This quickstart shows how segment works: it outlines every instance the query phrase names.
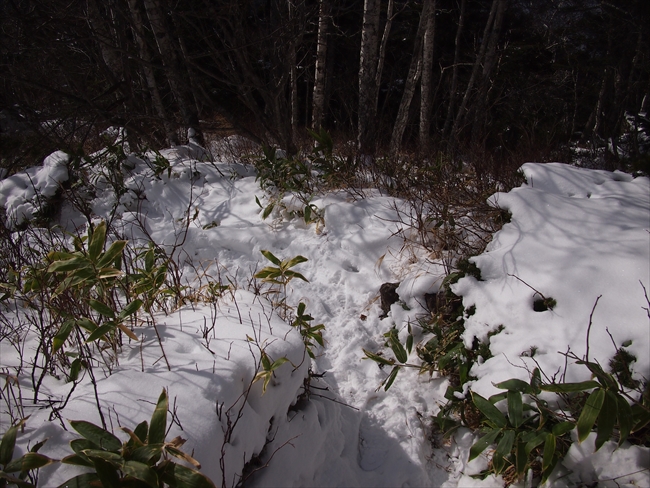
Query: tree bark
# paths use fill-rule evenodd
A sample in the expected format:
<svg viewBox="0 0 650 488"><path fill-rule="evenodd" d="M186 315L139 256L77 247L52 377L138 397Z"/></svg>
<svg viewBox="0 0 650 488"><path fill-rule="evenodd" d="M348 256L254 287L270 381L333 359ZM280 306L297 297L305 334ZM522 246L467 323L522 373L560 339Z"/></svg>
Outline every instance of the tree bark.
<svg viewBox="0 0 650 488"><path fill-rule="evenodd" d="M425 0L425 2L430 3L429 9L427 14L422 53L422 70L420 90L421 94L420 113L419 140L419 145L420 153L423 154L429 149L430 143L431 117L433 110L433 99L432 95L434 42L435 34L435 20L436 0Z"/></svg>
<svg viewBox="0 0 650 488"><path fill-rule="evenodd" d="M164 128L167 141L172 147L179 143L177 135L173 128L163 103L153 69L151 59L144 35L144 19L137 5L137 0L128 0L128 5L132 19L132 25L135 39L138 47L139 55L142 61L141 65L149 91L151 98L153 107L157 115L161 120Z"/></svg>
<svg viewBox="0 0 650 488"><path fill-rule="evenodd" d="M317 48L315 70L313 94L312 107L312 119L311 126L314 131L319 131L323 123L325 107L326 64L327 60L327 52L328 42L327 38L331 12L330 0L321 0L320 3L317 40Z"/></svg>
<svg viewBox="0 0 650 488"><path fill-rule="evenodd" d="M380 89L383 70L388 39L392 27L394 4L394 0L389 0L387 8L387 15L379 51L379 55L375 80L376 85L374 110L376 115L378 109L379 88Z"/></svg>
<svg viewBox="0 0 650 488"><path fill-rule="evenodd" d="M195 102L182 73L181 67L179 63L177 52L168 33L168 30L165 24L165 12L160 0L144 0L145 9L151 25L162 60L170 87L178 104L186 130L193 129L200 139L201 135Z"/></svg>
<svg viewBox="0 0 650 488"><path fill-rule="evenodd" d="M443 132L444 136L449 136L452 122L454 118L454 110L457 96L458 86L458 68L460 61L460 45L462 32L464 27L466 7L466 0L461 0L459 19L458 25L455 38L455 46L452 73L452 79L449 94L449 101L446 119L445 122Z"/></svg>
<svg viewBox="0 0 650 488"><path fill-rule="evenodd" d="M373 154L376 146L375 142L376 118L375 102L377 89L376 81L378 50L378 34L380 14L380 0L364 0L364 8L362 34L360 53L358 113L358 148L362 154Z"/></svg>
<svg viewBox="0 0 650 488"><path fill-rule="evenodd" d="M422 66L422 43L427 22L429 11L432 7L433 0L425 0L418 27L415 39L413 53L409 70L404 90L392 134L390 144L390 153L394 155L399 151L408 120L409 111L414 93L420 78Z"/></svg>

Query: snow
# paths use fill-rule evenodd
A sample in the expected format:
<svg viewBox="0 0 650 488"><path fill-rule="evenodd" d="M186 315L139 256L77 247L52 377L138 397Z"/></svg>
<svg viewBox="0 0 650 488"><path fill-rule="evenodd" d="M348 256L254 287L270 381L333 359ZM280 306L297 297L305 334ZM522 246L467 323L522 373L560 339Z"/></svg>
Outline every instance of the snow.
<svg viewBox="0 0 650 488"><path fill-rule="evenodd" d="M399 237L399 212L408 203L365 188L363 198L340 191L321 195L312 202L323 211L324 225L309 224L277 209L264 221L255 199L267 202L251 167L234 160L228 148L245 142L238 138L213 145L215 158L195 144L162 151L172 168L156 176L151 164L157 155L128 156L130 171L123 174L127 192L118 197L99 166L94 169L100 183L91 207L98 220L115 215L112 225L137 249L152 239L180 262L184 283L199 289L208 277L237 287L215 303L197 304L147 318L157 326L142 326L134 329L141 341L125 343L112 372L98 375L98 386L102 407L118 437L125 438L116 425L132 427L149 418L162 387L168 388L178 421L167 436L189 439L183 449L201 461L202 471L219 485L235 486L245 463L259 456L257 468L246 482L250 486L495 486L501 479L478 480L469 477L488 466L484 455L467 463L469 449L477 437L467 429L460 429L450 444L442 444L431 435L430 420L445 402L446 379L404 368L388 392L377 388L389 373L363 357L363 349L382 351L385 332L395 325L404 340L408 324L426 315L424 294L437 292L446 273L442 262L431 260L427 252ZM467 276L453 286L466 308L475 305L476 312L466 320L465 345L503 326L503 331L490 337L491 358L474 367L471 389L487 397L495 392L494 383L514 377L527 380L533 359L550 375L563 366L567 347L581 358L586 352L587 330L593 309L588 355L606 366L616 348L631 340L628 350L636 356L635 378L650 377L650 327L642 285L650 289L650 186L647 178L554 164L524 164L527 185L491 197L493 204L512 212L512 220L495 235L486 252L471 259L480 268L483 282ZM608 443L594 455L592 438L573 446L549 484L563 486L616 478L620 486L650 485L648 448ZM287 304L305 303L316 324L324 323L325 348L316 348L316 358L310 366L299 333L278 316L264 294L268 287L252 276L268 263L259 251L267 249L281 259L302 255L309 259L295 268L310 281L292 280L287 289ZM0 202L13 222L31 218L37 208L36 193L51 196L67 177L65 154L56 152L40 166L0 182ZM73 436L44 409L30 408L26 431L17 438L22 447L50 437L41 452L58 459L70 453L67 443ZM92 385L87 380L78 385L60 418L99 422ZM253 383L262 349L274 360L285 356L290 361L278 368L265 394L260 381ZM380 320L378 290L384 282L399 282L400 303L393 304L388 317ZM54 466L41 469L40 486L55 486L73 475L73 467ZM83 227L86 219L67 204L61 210L61 224L72 232ZM43 389L52 399L67 396L70 385L49 377ZM7 371L18 359L7 340L0 342L0 366ZM242 414L230 442L224 444L228 407ZM534 312L535 290L558 301L554 310ZM589 379L586 368L571 364L566 371L567 382ZM303 386L309 368L313 372L310 393L305 396ZM20 386L28 393L32 381L24 372ZM223 448L226 473L219 466ZM2 432L9 420L3 412ZM534 358L521 355L534 349ZM25 349L33 355L34 342ZM413 352L408 362L419 361ZM422 333L415 327L416 342Z"/></svg>

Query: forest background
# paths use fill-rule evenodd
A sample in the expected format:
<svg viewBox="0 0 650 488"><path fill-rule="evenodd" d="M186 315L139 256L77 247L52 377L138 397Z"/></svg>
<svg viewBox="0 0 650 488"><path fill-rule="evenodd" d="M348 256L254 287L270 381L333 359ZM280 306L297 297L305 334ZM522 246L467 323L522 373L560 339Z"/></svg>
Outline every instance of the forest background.
<svg viewBox="0 0 650 488"><path fill-rule="evenodd" d="M2 161L7 175L37 162L57 148L72 154L88 153L103 143L97 136L108 126L125 127L132 148L156 148L184 142L188 133L200 143L205 135L239 133L295 154L309 140L305 129L328 130L337 142L356 140L347 146L351 156L406 153L422 156L443 155L449 160L470 162L495 174L528 161L568 160L567 148L580 146L593 152L606 149L600 164L608 169L640 169L648 164L635 134L648 120L645 114L650 103L650 4L644 0L603 1L599 0L271 0L228 1L200 0L5 0L0 5L0 108L2 112ZM628 137L621 151L621 135L628 132Z"/></svg>

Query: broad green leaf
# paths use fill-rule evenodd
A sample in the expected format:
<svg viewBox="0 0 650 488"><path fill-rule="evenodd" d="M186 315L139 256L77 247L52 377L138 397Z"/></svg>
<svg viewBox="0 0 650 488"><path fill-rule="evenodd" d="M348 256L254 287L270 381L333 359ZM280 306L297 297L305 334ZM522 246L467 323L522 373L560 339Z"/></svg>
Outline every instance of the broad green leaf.
<svg viewBox="0 0 650 488"><path fill-rule="evenodd" d="M468 461L472 460L482 453L489 445L493 444L497 437L502 433L502 429L494 429L479 439L470 449L470 453Z"/></svg>
<svg viewBox="0 0 650 488"><path fill-rule="evenodd" d="M513 427L517 428L522 425L523 421L523 403L521 393L517 391L508 390L507 396L508 410L508 416L510 422Z"/></svg>
<svg viewBox="0 0 650 488"><path fill-rule="evenodd" d="M553 458L555 453L556 445L556 438L553 434L549 433L546 437L544 448L542 466L543 471L548 469L553 463Z"/></svg>
<svg viewBox="0 0 650 488"><path fill-rule="evenodd" d="M53 339L52 352L53 353L57 352L62 346L68 338L70 334L74 328L75 321L71 319L65 321Z"/></svg>
<svg viewBox="0 0 650 488"><path fill-rule="evenodd" d="M64 457L61 461L61 463L79 466L90 467L92 468L94 466L92 462L86 457L78 454L75 454Z"/></svg>
<svg viewBox="0 0 650 488"><path fill-rule="evenodd" d="M86 456L94 462L95 459L100 459L110 463L116 467L120 468L124 461L124 460L121 454L104 450L91 449L87 449L83 451Z"/></svg>
<svg viewBox="0 0 650 488"><path fill-rule="evenodd" d="M75 321L76 325L88 331L88 332L92 332L97 329L97 325L91 320L87 318L80 318Z"/></svg>
<svg viewBox="0 0 650 488"><path fill-rule="evenodd" d="M538 434L526 443L524 448L527 455L528 455L538 446L544 443L547 437L547 433L543 432Z"/></svg>
<svg viewBox="0 0 650 488"><path fill-rule="evenodd" d="M312 210L310 206L308 205L306 205L304 209L304 221L307 225L308 224L311 222L311 214Z"/></svg>
<svg viewBox="0 0 650 488"><path fill-rule="evenodd" d="M275 206L275 202L271 202L263 211L262 215L262 219L265 220L272 212Z"/></svg>
<svg viewBox="0 0 650 488"><path fill-rule="evenodd" d="M596 381L591 380L577 383L570 383L548 384L540 386L541 390L546 391L560 393L564 393L579 392L584 391L595 388L598 388L602 385Z"/></svg>
<svg viewBox="0 0 650 488"><path fill-rule="evenodd" d="M83 364L81 359L80 358L76 358L71 364L70 372L68 376L68 380L69 382L73 382L77 380Z"/></svg>
<svg viewBox="0 0 650 488"><path fill-rule="evenodd" d="M126 461L123 466L122 469L125 475L139 480L145 483L152 488L159 488L159 482L157 474L152 468L145 464L137 461Z"/></svg>
<svg viewBox="0 0 650 488"><path fill-rule="evenodd" d="M383 390L387 391L393 383L400 369L400 366L395 365L392 369L386 381L386 383Z"/></svg>
<svg viewBox="0 0 650 488"><path fill-rule="evenodd" d="M152 272L155 264L155 255L153 247L149 247L151 248L145 253L145 260L144 258L145 265L145 269L148 273Z"/></svg>
<svg viewBox="0 0 650 488"><path fill-rule="evenodd" d="M155 444L148 444L140 446L133 450L129 459L140 462L150 465L153 463L157 462L162 454L164 444L160 443Z"/></svg>
<svg viewBox="0 0 650 488"><path fill-rule="evenodd" d="M37 469L55 462L56 461L39 453L32 452L28 452L18 459L12 461L4 466L3 472L4 471L8 473L19 472L26 472L30 470Z"/></svg>
<svg viewBox="0 0 650 488"><path fill-rule="evenodd" d="M147 440L148 430L148 423L147 421L143 421L134 429L134 433L137 437L143 443Z"/></svg>
<svg viewBox="0 0 650 488"><path fill-rule="evenodd" d="M215 488L215 486L210 479L199 472L178 464L173 463L169 463L164 471L163 480L168 484L177 488Z"/></svg>
<svg viewBox="0 0 650 488"><path fill-rule="evenodd" d="M409 333L408 337L407 335L406 345L406 349L408 353L411 353L413 345L413 341L414 341L413 335Z"/></svg>
<svg viewBox="0 0 650 488"><path fill-rule="evenodd" d="M625 398L620 395L616 395L618 411L618 415L620 436L618 445L620 446L626 440L630 433L632 429L633 425L633 417L632 410L629 404Z"/></svg>
<svg viewBox="0 0 650 488"><path fill-rule="evenodd" d="M258 197L256 196L255 195L255 200L257 204L260 208L264 208L263 207Z"/></svg>
<svg viewBox="0 0 650 488"><path fill-rule="evenodd" d="M606 391L603 403L597 419L597 436L595 444L596 452L600 449L604 443L612 437L614 427L618 414L617 399L613 392L609 391Z"/></svg>
<svg viewBox="0 0 650 488"><path fill-rule="evenodd" d="M538 393L541 391L541 387L542 383L540 370L536 367L533 371L531 378L530 385L534 392L534 393Z"/></svg>
<svg viewBox="0 0 650 488"><path fill-rule="evenodd" d="M99 225L96 226L92 233L92 236L88 245L88 252L90 259L94 262L96 262L103 248L105 242L107 227L106 222L102 221Z"/></svg>
<svg viewBox="0 0 650 488"><path fill-rule="evenodd" d="M308 280L300 273L290 270L285 270L284 275L290 278L297 278L309 283L309 280Z"/></svg>
<svg viewBox="0 0 650 488"><path fill-rule="evenodd" d="M404 347L401 343L399 339L397 330L393 327L388 334L388 338L390 346L394 353L397 360L401 363L406 363L408 358L407 353Z"/></svg>
<svg viewBox="0 0 650 488"><path fill-rule="evenodd" d="M91 267L91 264L86 257L78 256L71 259L63 261L57 261L52 263L48 268L48 272L54 273L55 272L67 272L85 268Z"/></svg>
<svg viewBox="0 0 650 488"><path fill-rule="evenodd" d="M24 425L26 419L23 419L15 425L10 427L4 434L0 443L0 465L4 466L8 464L11 460L13 456L17 434L18 430Z"/></svg>
<svg viewBox="0 0 650 488"><path fill-rule="evenodd" d="M269 267L265 267L254 275L254 277L258 279L267 280L271 278L276 278L282 275L278 268Z"/></svg>
<svg viewBox="0 0 650 488"><path fill-rule="evenodd" d="M111 433L87 421L78 421L70 420L69 422L72 427L86 439L96 444L99 448L114 452L119 451L122 446L121 441Z"/></svg>
<svg viewBox="0 0 650 488"><path fill-rule="evenodd" d="M362 359L370 359L380 364L381 365L387 365L391 366L395 364L393 359L388 359L382 356L372 353L365 349L362 349L364 353L367 357Z"/></svg>
<svg viewBox="0 0 650 488"><path fill-rule="evenodd" d="M111 267L104 267L97 272L97 278L100 279L109 279L119 277L123 275L123 272L118 269Z"/></svg>
<svg viewBox="0 0 650 488"><path fill-rule="evenodd" d="M492 459L494 468L496 474L500 474L505 466L505 457L509 455L512 449L514 443L515 437L515 432L512 430L506 430L498 443Z"/></svg>
<svg viewBox="0 0 650 488"><path fill-rule="evenodd" d="M270 370L273 371L280 367L283 364L289 361L288 360L286 357L282 357L274 361L270 367Z"/></svg>
<svg viewBox="0 0 650 488"><path fill-rule="evenodd" d="M114 331L117 326L114 322L109 322L96 329L87 337L86 342L89 343L94 341L98 339L105 339L105 335Z"/></svg>
<svg viewBox="0 0 650 488"><path fill-rule="evenodd" d="M84 473L68 480L56 488L97 488L97 482L99 482L99 479L96 473Z"/></svg>
<svg viewBox="0 0 650 488"><path fill-rule="evenodd" d="M122 488L122 486L120 478L116 468L109 462L99 458L93 458L92 461L98 476L103 486L102 488Z"/></svg>
<svg viewBox="0 0 650 488"><path fill-rule="evenodd" d="M528 464L528 454L525 450L525 444L519 435L516 441L515 458L515 469L518 476L522 476L525 472Z"/></svg>
<svg viewBox="0 0 650 488"><path fill-rule="evenodd" d="M111 319L115 319L115 314L114 310L107 305L97 300L93 299L88 299L88 303L90 307L100 314Z"/></svg>
<svg viewBox="0 0 650 488"><path fill-rule="evenodd" d="M261 250L261 253L270 261L277 266L281 266L282 264L281 260L276 257L273 253L267 250Z"/></svg>
<svg viewBox="0 0 650 488"><path fill-rule="evenodd" d="M631 431L633 433L638 431L643 428L650 423L650 412L640 404L635 404L630 407L633 414L633 427Z"/></svg>
<svg viewBox="0 0 650 488"><path fill-rule="evenodd" d="M530 394L533 393L533 388L529 384L524 381L514 378L493 385L497 388L512 391Z"/></svg>
<svg viewBox="0 0 650 488"><path fill-rule="evenodd" d="M148 442L153 444L158 443L164 443L166 431L166 427L168 404L167 390L163 389L160 395L155 409L150 422L148 437Z"/></svg>
<svg viewBox="0 0 650 488"><path fill-rule="evenodd" d="M282 267L286 269L292 268L298 264L309 261L308 260L308 259L300 255L297 256L289 260L288 262L282 263L283 265Z"/></svg>
<svg viewBox="0 0 650 488"><path fill-rule="evenodd" d="M70 446L75 453L87 459L87 458L83 452L84 450L93 449L101 449L98 445L91 441L84 438L74 439L74 440L70 441Z"/></svg>
<svg viewBox="0 0 650 488"><path fill-rule="evenodd" d="M118 319L122 320L129 316L134 314L139 310L143 303L143 300L137 299L131 302L125 306L123 310L122 309L118 315Z"/></svg>
<svg viewBox="0 0 650 488"><path fill-rule="evenodd" d="M491 395L488 399L488 401L493 404L495 404L499 402L500 401L507 399L508 391L493 395Z"/></svg>
<svg viewBox="0 0 650 488"><path fill-rule="evenodd" d="M564 421L566 422L561 422L553 426L552 432L556 437L560 437L565 434L569 432L575 428L575 422Z"/></svg>
<svg viewBox="0 0 650 488"><path fill-rule="evenodd" d="M500 428L505 428L507 424L507 420L501 411L486 399L475 392L471 392L473 402L475 405L487 419L495 425Z"/></svg>
<svg viewBox="0 0 650 488"><path fill-rule="evenodd" d="M103 268L112 264L119 270L120 266L114 264L118 258L119 258L128 241L124 240L119 240L112 243L96 264L96 268Z"/></svg>
<svg viewBox="0 0 650 488"><path fill-rule="evenodd" d="M605 397L605 390L600 388L590 394L584 406L577 423L578 435L579 442L584 441L590 433L593 426L600 413Z"/></svg>

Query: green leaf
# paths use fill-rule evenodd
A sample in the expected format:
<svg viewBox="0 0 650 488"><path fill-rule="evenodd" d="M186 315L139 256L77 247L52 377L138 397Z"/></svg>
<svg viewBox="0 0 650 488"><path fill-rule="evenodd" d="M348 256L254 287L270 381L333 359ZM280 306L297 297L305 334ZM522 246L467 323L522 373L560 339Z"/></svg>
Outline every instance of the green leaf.
<svg viewBox="0 0 650 488"><path fill-rule="evenodd" d="M93 463L84 455L74 454L64 457L61 461L61 463L65 464L76 465L74 466L94 467Z"/></svg>
<svg viewBox="0 0 650 488"><path fill-rule="evenodd" d="M15 425L10 427L4 434L0 443L0 465L4 466L10 462L13 456L17 434L18 430L24 425L26 419L23 419Z"/></svg>
<svg viewBox="0 0 650 488"><path fill-rule="evenodd" d="M167 453L192 465L197 469L200 469L201 466L199 462L191 456L189 454L185 453L179 449L168 444L165 448L165 450Z"/></svg>
<svg viewBox="0 0 650 488"><path fill-rule="evenodd" d="M367 357L362 359L370 359L380 364L381 365L386 365L390 366L394 365L395 361L392 359L388 359L382 356L372 353L365 349L362 349L364 353Z"/></svg>
<svg viewBox="0 0 650 488"><path fill-rule="evenodd" d="M102 221L99 225L97 225L92 233L92 236L88 245L88 252L90 259L94 262L96 262L103 248L105 242L107 227L106 222Z"/></svg>
<svg viewBox="0 0 650 488"><path fill-rule="evenodd" d="M3 471L8 473L19 472L26 472L30 470L37 469L55 462L57 462L39 453L32 452L28 452L20 458L5 465Z"/></svg>
<svg viewBox="0 0 650 488"><path fill-rule="evenodd" d="M533 390L533 392L537 394L541 391L541 387L542 383L540 370L536 367L533 371L532 375L531 376L530 385Z"/></svg>
<svg viewBox="0 0 650 488"><path fill-rule="evenodd" d="M88 303L90 307L100 314L111 319L115 319L115 314L114 310L105 304L97 300L93 299L88 299Z"/></svg>
<svg viewBox="0 0 650 488"><path fill-rule="evenodd" d="M59 330L53 339L52 354L58 351L66 341L73 329L75 324L75 320L69 319L64 322Z"/></svg>
<svg viewBox="0 0 650 488"><path fill-rule="evenodd" d="M631 406L631 408L633 415L633 427L631 431L633 433L638 431L643 428L650 423L650 411L649 411L641 405L636 403Z"/></svg>
<svg viewBox="0 0 650 488"><path fill-rule="evenodd" d="M308 205L306 205L304 209L304 221L307 225L308 224L311 222L311 214L312 210L310 206Z"/></svg>
<svg viewBox="0 0 650 488"><path fill-rule="evenodd" d="M544 448L542 465L542 469L545 470L551 466L553 462L553 458L555 454L556 446L556 438L553 434L549 433L546 437Z"/></svg>
<svg viewBox="0 0 650 488"><path fill-rule="evenodd" d="M160 395L155 409L150 422L148 437L148 443L164 443L166 431L166 427L168 404L167 390L163 389Z"/></svg>
<svg viewBox="0 0 650 488"><path fill-rule="evenodd" d="M566 383L552 384L540 385L541 390L546 391L560 393L564 393L579 392L584 391L595 388L598 388L602 385L596 381L591 380L577 383Z"/></svg>
<svg viewBox="0 0 650 488"><path fill-rule="evenodd" d="M106 252L104 253L96 264L96 268L103 268L114 263L120 256L128 241L124 240L119 240L114 242L113 242ZM116 265L115 267L119 269L121 267Z"/></svg>
<svg viewBox="0 0 650 488"><path fill-rule="evenodd" d="M553 426L552 432L556 437L560 437L565 434L569 432L575 428L575 422L566 421L565 422L561 422Z"/></svg>
<svg viewBox="0 0 650 488"><path fill-rule="evenodd" d="M74 452L78 455L82 456L84 458L89 462L83 451L90 449L101 449L98 445L91 441L87 439L83 438L75 439L70 441L70 446Z"/></svg>
<svg viewBox="0 0 650 488"><path fill-rule="evenodd" d="M155 444L148 443L150 444L142 445L133 450L129 458L131 460L141 462L150 465L154 464L159 460L162 453L163 448L164 444L161 443Z"/></svg>
<svg viewBox="0 0 650 488"><path fill-rule="evenodd" d="M468 461L470 461L474 459L484 451L489 445L493 444L497 437L502 433L502 429L493 429L487 434L480 438L470 449L470 453Z"/></svg>
<svg viewBox="0 0 650 488"><path fill-rule="evenodd" d="M99 482L99 479L96 473L84 473L68 480L56 488L97 488L97 482Z"/></svg>
<svg viewBox="0 0 650 488"><path fill-rule="evenodd" d="M99 449L87 449L82 452L90 459L94 462L95 459L100 459L110 463L116 467L120 468L124 461L124 460L121 454L114 452L107 451Z"/></svg>
<svg viewBox="0 0 650 488"><path fill-rule="evenodd" d="M77 380L83 364L81 359L80 358L76 358L71 364L70 372L68 376L68 380L69 382L73 382Z"/></svg>
<svg viewBox="0 0 650 488"><path fill-rule="evenodd" d="M122 320L131 315L137 312L143 304L143 300L137 299L124 306L126 307L118 313L118 320Z"/></svg>
<svg viewBox="0 0 650 488"><path fill-rule="evenodd" d="M629 404L625 398L620 395L616 395L617 401L619 425L620 436L618 445L620 446L626 440L630 433L632 429L633 425L633 415L632 410Z"/></svg>
<svg viewBox="0 0 650 488"><path fill-rule="evenodd" d="M393 327L388 334L388 338L390 346L394 353L397 360L401 363L406 363L408 358L407 353L404 347L401 343L399 339L397 330Z"/></svg>
<svg viewBox="0 0 650 488"><path fill-rule="evenodd" d="M526 468L528 464L528 454L525 450L525 443L521 438L521 436L517 436L515 454L515 469L518 476L522 476L526 472Z"/></svg>
<svg viewBox="0 0 650 488"><path fill-rule="evenodd" d="M400 369L400 366L395 365L392 369L386 381L386 383L383 390L387 391L393 383Z"/></svg>
<svg viewBox="0 0 650 488"><path fill-rule="evenodd" d="M125 475L139 480L145 483L152 488L159 488L159 482L157 474L152 468L145 464L137 461L126 461L123 466L122 469Z"/></svg>
<svg viewBox="0 0 650 488"><path fill-rule="evenodd" d="M263 211L262 215L262 219L265 220L272 212L275 206L275 202L271 202Z"/></svg>
<svg viewBox="0 0 650 488"><path fill-rule="evenodd" d="M524 447L527 456L538 446L545 442L548 433L543 432L538 434L526 443Z"/></svg>
<svg viewBox="0 0 650 488"><path fill-rule="evenodd" d="M503 389L510 391L532 394L534 392L532 387L524 381L514 378L499 383L494 385L496 388Z"/></svg>
<svg viewBox="0 0 650 488"><path fill-rule="evenodd" d="M164 471L163 478L164 482L176 488L215 488L215 486L210 479L199 472L181 465L173 463L169 463Z"/></svg>
<svg viewBox="0 0 650 488"><path fill-rule="evenodd" d="M596 452L600 449L605 442L609 440L612 436L615 423L618 416L617 399L613 392L609 391L606 391L603 403L597 419L597 436L595 444Z"/></svg>
<svg viewBox="0 0 650 488"><path fill-rule="evenodd" d="M261 250L260 252L270 261L277 266L281 266L282 262L271 252L267 250Z"/></svg>
<svg viewBox="0 0 650 488"><path fill-rule="evenodd" d="M109 462L99 458L94 458L92 461L98 476L104 488L120 488L122 487L117 469Z"/></svg>
<svg viewBox="0 0 650 488"><path fill-rule="evenodd" d="M270 370L273 371L278 368L283 364L289 361L288 360L286 357L282 357L272 362L274 363L270 366Z"/></svg>
<svg viewBox="0 0 650 488"><path fill-rule="evenodd" d="M54 273L55 272L67 272L86 268L91 267L91 264L86 257L81 256L77 256L71 259L63 261L56 261L51 264L48 268L48 272Z"/></svg>
<svg viewBox="0 0 650 488"><path fill-rule="evenodd" d="M111 267L104 267L97 272L97 278L100 279L107 279L116 278L122 276L123 272L118 269Z"/></svg>
<svg viewBox="0 0 650 488"><path fill-rule="evenodd" d="M578 435L579 443L585 440L589 434L599 414L603 404L605 396L605 390L600 388L590 394L581 413L577 423Z"/></svg>
<svg viewBox="0 0 650 488"><path fill-rule="evenodd" d="M284 275L290 278L297 278L309 283L309 280L308 280L300 273L293 271L289 270L285 270Z"/></svg>
<svg viewBox="0 0 650 488"><path fill-rule="evenodd" d="M498 427L505 428L507 424L507 421L505 417L497 407L496 407L486 399L475 392L471 392L473 402L475 405L488 420Z"/></svg>
<svg viewBox="0 0 650 488"><path fill-rule="evenodd" d="M492 459L494 468L496 474L500 474L505 466L505 457L510 454L515 438L515 432L512 430L506 430L504 434L498 443Z"/></svg>
<svg viewBox="0 0 650 488"><path fill-rule="evenodd" d="M114 322L109 322L96 329L87 337L86 342L89 343L94 341L98 339L104 338L105 340L105 335L114 331L117 326Z"/></svg>
<svg viewBox="0 0 650 488"><path fill-rule="evenodd" d="M508 390L507 397L508 408L508 412L509 420L512 426L516 428L520 427L523 423L523 403L521 393L517 391Z"/></svg>
<svg viewBox="0 0 650 488"><path fill-rule="evenodd" d="M253 276L258 279L267 280L271 278L276 278L281 276L281 271L277 268L269 267L265 267Z"/></svg>
<svg viewBox="0 0 650 488"><path fill-rule="evenodd" d="M88 331L88 332L92 332L97 329L97 325L91 320L87 318L80 318L75 321L76 325Z"/></svg>
<svg viewBox="0 0 650 488"><path fill-rule="evenodd" d="M111 433L87 421L78 421L70 420L69 423L74 429L86 439L96 444L99 448L114 452L120 451L122 445L121 441Z"/></svg>
<svg viewBox="0 0 650 488"><path fill-rule="evenodd" d="M293 267L301 263L306 262L309 260L308 259L300 255L298 255L288 261L289 262L282 263L284 269L288 269Z"/></svg>

